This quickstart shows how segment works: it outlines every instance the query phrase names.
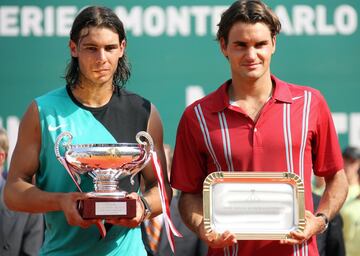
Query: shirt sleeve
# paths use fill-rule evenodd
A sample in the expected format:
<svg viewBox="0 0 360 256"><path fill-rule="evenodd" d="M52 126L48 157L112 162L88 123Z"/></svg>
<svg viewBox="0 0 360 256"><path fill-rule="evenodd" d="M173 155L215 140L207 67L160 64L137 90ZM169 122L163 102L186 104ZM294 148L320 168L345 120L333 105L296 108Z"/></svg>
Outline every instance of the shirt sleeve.
<svg viewBox="0 0 360 256"><path fill-rule="evenodd" d="M323 96L319 93L315 94L318 98L318 109L317 113L318 113L316 126L315 137L313 141L312 149L313 161L313 167L315 174L319 176L323 176L332 175L343 168L343 161L340 147L337 134L335 128L331 114L330 110Z"/></svg>
<svg viewBox="0 0 360 256"><path fill-rule="evenodd" d="M203 182L206 177L206 156L202 153L201 144L203 138L201 135L200 128L193 109L189 107L184 113L180 121L177 132L171 175L171 185L175 188L182 191L192 193L201 193L203 186Z"/></svg>

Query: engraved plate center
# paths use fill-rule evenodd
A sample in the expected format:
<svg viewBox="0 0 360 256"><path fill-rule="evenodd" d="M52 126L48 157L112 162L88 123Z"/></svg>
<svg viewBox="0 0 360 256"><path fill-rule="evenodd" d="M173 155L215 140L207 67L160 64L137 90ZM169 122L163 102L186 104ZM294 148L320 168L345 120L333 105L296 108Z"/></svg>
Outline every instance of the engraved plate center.
<svg viewBox="0 0 360 256"><path fill-rule="evenodd" d="M95 205L95 215L126 215L127 211L126 204L126 202L96 202Z"/></svg>

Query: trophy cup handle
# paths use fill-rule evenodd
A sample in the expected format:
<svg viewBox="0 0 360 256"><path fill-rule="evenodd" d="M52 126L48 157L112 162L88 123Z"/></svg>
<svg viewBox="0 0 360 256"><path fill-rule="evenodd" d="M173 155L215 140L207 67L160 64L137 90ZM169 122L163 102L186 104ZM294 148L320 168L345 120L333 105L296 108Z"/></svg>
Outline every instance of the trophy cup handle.
<svg viewBox="0 0 360 256"><path fill-rule="evenodd" d="M65 147L69 147L67 146L71 145L71 144L73 137L71 133L67 131L63 131L57 138L55 144L55 154L58 160L59 159L62 157L60 153L60 144L61 140L65 137L67 137L69 138L68 142L67 142L62 145Z"/></svg>
<svg viewBox="0 0 360 256"><path fill-rule="evenodd" d="M150 147L150 151L153 151L154 145L153 140L149 133L148 133L144 131L141 131L136 134L136 140L138 143L138 144L146 146L149 145ZM145 138L145 141L141 140L141 138Z"/></svg>
<svg viewBox="0 0 360 256"><path fill-rule="evenodd" d="M72 134L68 131L64 131L56 139L54 148L55 150L55 154L60 163L64 165L62 161L62 157L63 158L60 153L60 144L61 140L65 137L67 137L70 139L65 143L62 145L66 148L70 146L73 138ZM81 179L79 175L75 172L70 170L70 169L68 170L69 174L73 177L74 176L76 177L77 185L81 183ZM69 167L65 167L66 169ZM65 162L67 161L65 160L64 160ZM75 180L74 181L75 183Z"/></svg>
<svg viewBox="0 0 360 256"><path fill-rule="evenodd" d="M141 166L140 165L139 170L142 170L147 164L150 161L152 152L154 151L154 143L152 138L149 133L148 133L144 131L141 131L137 133L135 138L136 138L137 143L144 146L149 146L149 150L147 150L147 152L145 148L145 155L144 156L145 160ZM131 185L134 185L134 176L138 173L136 172L131 176L130 181ZM143 138L146 140L141 140Z"/></svg>

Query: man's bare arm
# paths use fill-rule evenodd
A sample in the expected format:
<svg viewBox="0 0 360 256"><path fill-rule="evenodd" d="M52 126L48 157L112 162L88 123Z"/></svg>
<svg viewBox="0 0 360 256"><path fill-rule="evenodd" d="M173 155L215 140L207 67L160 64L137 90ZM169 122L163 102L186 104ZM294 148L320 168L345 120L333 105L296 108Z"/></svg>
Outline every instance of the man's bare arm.
<svg viewBox="0 0 360 256"><path fill-rule="evenodd" d="M203 222L203 203L202 194L200 193L190 193L182 192L179 199L179 211L183 221L190 230L191 230L199 236L200 236L200 234L199 230Z"/></svg>
<svg viewBox="0 0 360 256"><path fill-rule="evenodd" d="M38 110L35 101L29 107L20 124L18 138L16 146L14 150L6 183L4 193L4 199L6 204L11 210L35 213L40 213L52 211L64 211L67 219L70 225L78 225L84 227L90 226L89 221L83 221L77 211L76 204L77 200L87 198L87 195L82 193L55 193L42 191L32 183L32 179L36 173L39 167L39 157L41 146L41 133Z"/></svg>
<svg viewBox="0 0 360 256"><path fill-rule="evenodd" d="M206 242L210 247L217 248L223 248L227 246L230 246L238 242L237 241L235 235L227 231L221 234L213 232L209 233L205 230L204 226L203 217L203 202L202 193L190 193L182 192L179 199L179 211L182 219L188 228L198 235L198 237Z"/></svg>
<svg viewBox="0 0 360 256"><path fill-rule="evenodd" d="M346 198L348 190L348 184L344 170L342 169L332 176L325 177L326 187L322 197L318 206L317 213L322 213L326 215L330 221L338 212L342 206ZM324 218L320 216L316 216L309 211L306 211L306 224L304 232L291 232L289 239L283 240L282 239L281 243L288 244L300 244L304 241L309 239L311 236L316 235L322 232L325 227L325 223Z"/></svg>
<svg viewBox="0 0 360 256"><path fill-rule="evenodd" d="M325 181L326 185L325 190L321 198L317 212L324 213L330 220L334 218L334 216L338 213L346 199L348 191L348 184L344 169L339 171L334 175L329 177L325 177Z"/></svg>
<svg viewBox="0 0 360 256"><path fill-rule="evenodd" d="M5 202L10 209L18 211L34 212L35 213L50 211L60 209L59 200L55 200L58 195L51 195L41 191L32 184L32 178L35 174L39 166L39 158L41 143L41 136L38 111L35 103L33 102L28 109L20 123L17 143L12 156L10 167L4 194L5 196Z"/></svg>

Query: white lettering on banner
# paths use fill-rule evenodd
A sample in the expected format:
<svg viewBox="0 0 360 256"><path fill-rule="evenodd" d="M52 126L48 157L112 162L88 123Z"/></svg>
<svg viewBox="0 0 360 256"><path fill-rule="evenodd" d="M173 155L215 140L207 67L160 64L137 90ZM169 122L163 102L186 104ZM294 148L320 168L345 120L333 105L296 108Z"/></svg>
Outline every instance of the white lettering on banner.
<svg viewBox="0 0 360 256"><path fill-rule="evenodd" d="M17 36L19 35L19 31L18 22L17 16L19 12L19 7L17 6L5 6L0 8L0 35L13 36Z"/></svg>
<svg viewBox="0 0 360 256"><path fill-rule="evenodd" d="M327 24L327 16L326 7L321 5L316 7L317 11L316 27L318 28L319 34L324 35L335 35L336 33L336 27L333 25L331 25Z"/></svg>
<svg viewBox="0 0 360 256"><path fill-rule="evenodd" d="M57 35L62 36L68 36L70 32L73 21L75 16L77 12L77 8L73 6L65 6L57 8Z"/></svg>
<svg viewBox="0 0 360 256"><path fill-rule="evenodd" d="M31 6L32 7L22 8L21 11L21 17L22 15L21 24L21 34L24 36L34 35L35 36L42 36L43 34L43 30L41 26L42 18L43 18L41 9L37 7Z"/></svg>
<svg viewBox="0 0 360 256"><path fill-rule="evenodd" d="M44 35L48 36L52 36L54 33L54 7L50 6L48 7L46 7L44 13L45 13L44 20Z"/></svg>
<svg viewBox="0 0 360 256"><path fill-rule="evenodd" d="M128 31L132 31L133 36L141 36L143 33L141 15L142 17L142 7L138 6L136 6L132 8L128 11L125 7L119 6L120 7L116 7L114 11L120 18L124 23L125 27Z"/></svg>
<svg viewBox="0 0 360 256"><path fill-rule="evenodd" d="M165 29L165 15L163 11L160 7L156 6L152 6L152 7L147 8L147 10L144 14L144 28L147 32L149 36L153 36L153 37L162 35L164 33ZM123 22L126 23L126 20Z"/></svg>
<svg viewBox="0 0 360 256"><path fill-rule="evenodd" d="M282 24L282 32L286 35L325 35L351 35L357 30L358 24L358 15L355 8L349 5L344 4L335 8L333 15L333 24L328 23L329 16L331 15L325 5L318 5L314 8L307 5L294 5L292 9L292 16L290 16L285 6L279 4L274 10L279 17Z"/></svg>
<svg viewBox="0 0 360 256"><path fill-rule="evenodd" d="M306 34L309 35L313 35L317 32L316 31L315 27L313 26L315 18L315 14L313 10L310 6L300 5L298 6L294 6L293 11L294 31L296 35Z"/></svg>
<svg viewBox="0 0 360 256"><path fill-rule="evenodd" d="M129 9L123 6L117 6L114 10L117 15L123 20L127 31L131 32L133 36L141 36L145 35L150 36L163 36L161 35L174 36L178 35L183 36L190 36L192 31L195 36L215 35L216 31L216 26L219 22L221 13L228 7L226 6L183 6L179 7L171 6L166 7L152 6L144 8L140 6L135 6Z"/></svg>
<svg viewBox="0 0 360 256"><path fill-rule="evenodd" d="M22 6L21 8L17 6L0 6L0 36L24 36L22 37L34 36L38 37L43 36L68 36L71 28L72 23L77 12L77 8L74 6L61 6L56 8L49 6L44 9L36 6Z"/></svg>
<svg viewBox="0 0 360 256"><path fill-rule="evenodd" d="M211 11L209 6L194 6L192 7L191 8L191 12L194 16L195 20L195 34L199 36L203 36L206 35L207 31L207 15L208 17ZM220 16L219 19L217 20L220 20Z"/></svg>
<svg viewBox="0 0 360 256"><path fill-rule="evenodd" d="M357 29L358 22L358 18L356 10L351 6L347 5L342 5L337 8L335 12L335 22L336 26L338 29L340 34L347 35L353 34ZM347 19L347 24L346 22Z"/></svg>
<svg viewBox="0 0 360 256"><path fill-rule="evenodd" d="M221 13L229 6L218 5L171 6L164 7L155 5L147 7L137 6L133 6L128 8L124 6L116 6L114 9L115 13L123 20L127 31L132 33L134 37L143 36L157 37L160 36L180 36L185 37L193 35L196 36L215 36L217 29L217 25L220 19ZM325 5L316 5L315 7L308 5L294 5L288 8L283 5L279 5L274 8L282 23L282 33L289 36L294 35L312 36L317 35L321 36L340 35L344 36L354 34L358 27L358 14L356 8L347 4L343 4L335 7L332 11ZM41 7L37 6L0 6L0 36L14 37L21 36L25 37L32 36L56 36L61 37L68 36L73 21L77 13L80 9L75 6L60 6L56 7L52 6Z"/></svg>
<svg viewBox="0 0 360 256"><path fill-rule="evenodd" d="M167 8L168 12L168 19L167 24L168 22L167 31L167 35L171 36L175 36L178 32L180 36L189 36L191 31L190 26L190 19L185 18L189 16L189 8L184 7L180 7L178 10L176 7L170 6Z"/></svg>
<svg viewBox="0 0 360 256"><path fill-rule="evenodd" d="M216 34L218 30L218 25L220 21L220 18L222 14L228 7L226 6L215 6L214 8L213 6L212 16L211 21L212 19L211 30L213 35L217 35Z"/></svg>

